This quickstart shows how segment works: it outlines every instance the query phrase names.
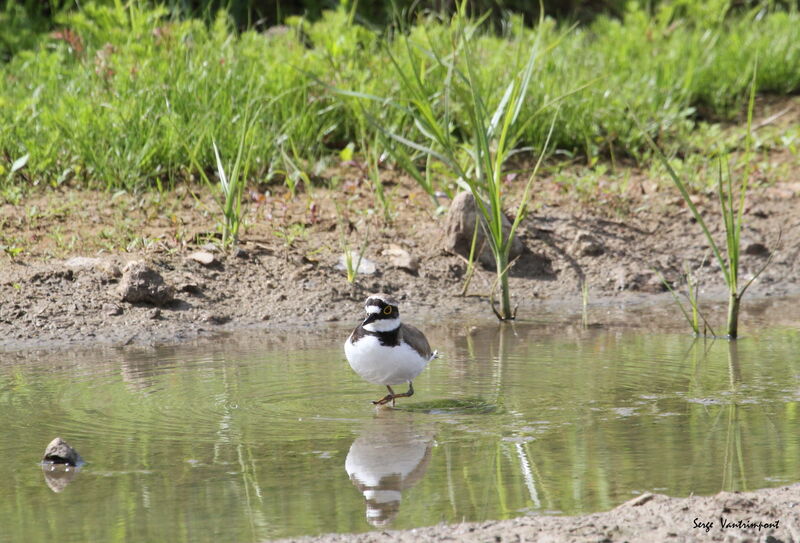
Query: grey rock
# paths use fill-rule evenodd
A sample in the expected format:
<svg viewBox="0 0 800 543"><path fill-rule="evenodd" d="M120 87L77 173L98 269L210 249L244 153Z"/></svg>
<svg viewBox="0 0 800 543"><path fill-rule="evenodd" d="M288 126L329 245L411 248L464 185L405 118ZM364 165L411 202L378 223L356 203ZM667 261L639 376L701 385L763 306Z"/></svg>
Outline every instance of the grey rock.
<svg viewBox="0 0 800 543"><path fill-rule="evenodd" d="M650 271L641 269L627 269L624 267L618 267L614 272L616 290L638 291L652 293L659 293L667 290L658 275Z"/></svg>
<svg viewBox="0 0 800 543"><path fill-rule="evenodd" d="M356 273L359 275L374 275L377 271L377 266L373 261L361 256L358 251L352 250L350 252L351 263L352 267L357 265ZM344 254L340 256L335 269L343 271L347 269L346 258Z"/></svg>
<svg viewBox="0 0 800 543"><path fill-rule="evenodd" d="M188 255L187 258L188 260L192 260L201 264L204 266L209 266L215 263L215 255L210 252L206 251L197 251Z"/></svg>
<svg viewBox="0 0 800 543"><path fill-rule="evenodd" d="M97 258L77 256L69 259L64 262L65 267L75 270L76 269L91 269L96 267L101 263L101 259Z"/></svg>
<svg viewBox="0 0 800 543"><path fill-rule="evenodd" d="M224 324L231 320L227 315L222 315L208 312L204 312L200 317L201 322L216 325L220 325Z"/></svg>
<svg viewBox="0 0 800 543"><path fill-rule="evenodd" d="M292 272L289 276L289 283L296 283L304 281L307 277L309 275L314 271L315 267L311 264L305 264L300 267Z"/></svg>
<svg viewBox="0 0 800 543"><path fill-rule="evenodd" d="M382 252L382 255L389 257L389 264L393 267L405 270L415 275L419 268L419 262L417 258L413 256L407 251L396 245L390 245L390 247Z"/></svg>
<svg viewBox="0 0 800 543"><path fill-rule="evenodd" d="M77 256L69 259L64 262L64 266L70 270L77 271L91 270L100 272L112 277L119 277L121 274L119 267L116 263L110 260L90 257Z"/></svg>
<svg viewBox="0 0 800 543"><path fill-rule="evenodd" d="M763 243L755 241L744 242L744 254L753 256L766 257L770 255L770 251Z"/></svg>
<svg viewBox="0 0 800 543"><path fill-rule="evenodd" d="M655 498L654 494L646 492L638 496L629 500L621 505L620 507L637 507L643 505L648 502Z"/></svg>
<svg viewBox="0 0 800 543"><path fill-rule="evenodd" d="M71 466L76 466L82 463L82 459L75 449L73 448L60 437L55 437L48 445L43 456L42 463L67 464Z"/></svg>
<svg viewBox="0 0 800 543"><path fill-rule="evenodd" d="M159 273L151 268L143 261L132 261L125 266L118 290L122 300L131 303L145 302L157 305L163 305L170 302L174 299L174 289L166 283Z"/></svg>
<svg viewBox="0 0 800 543"><path fill-rule="evenodd" d="M444 246L445 250L459 255L465 258L469 257L476 222L479 218L484 227L479 226L477 234L476 247L479 262L485 267L493 269L495 265L495 260L484 231L486 221L480 214L472 194L465 191L456 195L449 208L445 220L445 235ZM511 245L510 256L511 260L521 255L524 249L524 245L516 235ZM506 237L511 229L510 221L503 214L503 232Z"/></svg>
<svg viewBox="0 0 800 543"><path fill-rule="evenodd" d="M184 282L179 283L177 289L179 292L183 292L194 295L199 296L203 293L201 285L196 281L192 279L188 278L183 281Z"/></svg>
<svg viewBox="0 0 800 543"><path fill-rule="evenodd" d="M570 253L574 255L581 256L594 257L602 255L605 251L605 248L600 241L588 232L578 232L575 237L570 247Z"/></svg>
<svg viewBox="0 0 800 543"><path fill-rule="evenodd" d="M123 312L122 308L118 304L112 303L105 303L102 307L103 312L108 316L117 316L122 314Z"/></svg>
<svg viewBox="0 0 800 543"><path fill-rule="evenodd" d="M148 318L152 320L157 320L161 319L161 310L158 308L152 308L148 313Z"/></svg>

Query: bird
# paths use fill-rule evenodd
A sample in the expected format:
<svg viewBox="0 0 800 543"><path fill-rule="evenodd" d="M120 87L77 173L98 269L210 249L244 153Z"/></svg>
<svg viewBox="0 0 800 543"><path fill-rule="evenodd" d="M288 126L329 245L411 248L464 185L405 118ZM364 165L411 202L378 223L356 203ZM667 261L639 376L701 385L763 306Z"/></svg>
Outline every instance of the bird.
<svg viewBox="0 0 800 543"><path fill-rule="evenodd" d="M353 330L344 345L345 355L352 369L365 380L371 383L385 385L390 393L384 397L371 403L380 406L391 402L395 407L395 399L412 396L414 392L412 380L423 371L429 362L438 356L437 351L432 351L428 341L423 333L415 327L401 322L397 301L385 294L374 294L367 298L364 305L367 315L363 322ZM395 393L391 386L408 383L409 389L404 393Z"/></svg>

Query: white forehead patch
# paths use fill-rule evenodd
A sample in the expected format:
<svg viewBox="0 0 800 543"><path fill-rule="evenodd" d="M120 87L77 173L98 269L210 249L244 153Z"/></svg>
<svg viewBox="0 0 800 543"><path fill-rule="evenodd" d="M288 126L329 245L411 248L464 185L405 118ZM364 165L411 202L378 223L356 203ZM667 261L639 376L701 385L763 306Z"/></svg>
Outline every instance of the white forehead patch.
<svg viewBox="0 0 800 543"><path fill-rule="evenodd" d="M387 305L391 305L395 306L399 304L395 299L387 295L383 294L374 294L369 296L365 302L365 305L373 305L379 303L379 302Z"/></svg>
<svg viewBox="0 0 800 543"><path fill-rule="evenodd" d="M369 314L381 313L380 312L381 310L379 306L373 305L367 305L369 306L365 306L365 311Z"/></svg>

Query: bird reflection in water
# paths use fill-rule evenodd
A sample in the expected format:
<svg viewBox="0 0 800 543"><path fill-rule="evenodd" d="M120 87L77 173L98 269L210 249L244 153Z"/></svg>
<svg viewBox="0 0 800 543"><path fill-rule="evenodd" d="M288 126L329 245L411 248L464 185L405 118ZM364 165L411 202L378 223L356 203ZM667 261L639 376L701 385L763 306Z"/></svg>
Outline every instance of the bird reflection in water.
<svg viewBox="0 0 800 543"><path fill-rule="evenodd" d="M433 433L424 429L420 424L416 423L412 414L382 408L364 427L350 448L345 463L345 469L354 485L363 494L366 501L366 521L373 526L380 527L390 524L399 511L402 492L412 487L421 480L425 473L430 459L434 440Z"/></svg>

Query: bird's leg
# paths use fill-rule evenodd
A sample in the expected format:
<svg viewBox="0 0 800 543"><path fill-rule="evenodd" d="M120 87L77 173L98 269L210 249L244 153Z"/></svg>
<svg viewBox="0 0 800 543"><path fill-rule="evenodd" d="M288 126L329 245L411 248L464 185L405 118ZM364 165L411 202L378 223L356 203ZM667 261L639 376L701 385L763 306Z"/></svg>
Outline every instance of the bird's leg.
<svg viewBox="0 0 800 543"><path fill-rule="evenodd" d="M411 381L409 381L409 390L405 393L398 394L394 394L392 399L393 405L394 407L394 401L396 398L405 397L411 397L414 393L413 385Z"/></svg>
<svg viewBox="0 0 800 543"><path fill-rule="evenodd" d="M396 396L394 392L391 387L387 385L387 389L389 390L389 394L380 400L375 401L371 402L375 405L384 405L390 401L394 401L394 399Z"/></svg>

